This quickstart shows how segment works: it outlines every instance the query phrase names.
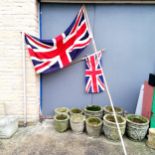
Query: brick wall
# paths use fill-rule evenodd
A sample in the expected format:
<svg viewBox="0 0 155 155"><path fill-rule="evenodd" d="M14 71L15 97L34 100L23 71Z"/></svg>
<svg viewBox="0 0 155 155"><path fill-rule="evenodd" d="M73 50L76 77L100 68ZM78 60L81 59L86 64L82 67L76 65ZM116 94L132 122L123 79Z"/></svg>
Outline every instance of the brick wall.
<svg viewBox="0 0 155 155"><path fill-rule="evenodd" d="M0 2L0 116L4 116L4 111L10 115L15 115L19 116L20 120L23 120L24 109L23 108L23 53L22 46L21 31L24 31L36 36L38 35L38 5L36 0L4 0ZM27 81L26 85L27 91L27 108L28 120L34 120L32 121L38 120L39 116L39 77L35 73L31 62L27 53L26 54L26 72L27 76L26 77Z"/></svg>

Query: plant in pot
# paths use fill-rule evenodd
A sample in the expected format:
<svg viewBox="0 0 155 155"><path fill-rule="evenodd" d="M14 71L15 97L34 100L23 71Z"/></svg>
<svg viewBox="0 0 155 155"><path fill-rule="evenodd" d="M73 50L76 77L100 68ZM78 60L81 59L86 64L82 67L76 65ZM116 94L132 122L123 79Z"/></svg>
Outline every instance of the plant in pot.
<svg viewBox="0 0 155 155"><path fill-rule="evenodd" d="M106 114L105 116L104 114L103 121L103 130L105 137L111 140L117 141L121 139L120 138L119 135L118 130L115 119L113 114ZM120 115L116 115L117 119L120 129L122 136L124 135L126 126L126 119Z"/></svg>
<svg viewBox="0 0 155 155"><path fill-rule="evenodd" d="M103 112L104 116L106 114L113 114L113 111L111 106L107 105L108 106L104 106L103 108ZM118 107L114 107L114 109L116 113L116 114L123 115L124 112L122 108Z"/></svg>
<svg viewBox="0 0 155 155"><path fill-rule="evenodd" d="M60 114L68 114L69 113L69 109L66 107L59 107L54 110L55 111L55 115Z"/></svg>
<svg viewBox="0 0 155 155"><path fill-rule="evenodd" d="M82 114L83 113L81 109L77 108L74 108L70 109L70 115L78 114Z"/></svg>
<svg viewBox="0 0 155 155"><path fill-rule="evenodd" d="M92 137L97 137L101 134L102 124L102 120L98 117L90 117L86 119L86 130L88 135Z"/></svg>
<svg viewBox="0 0 155 155"><path fill-rule="evenodd" d="M54 126L55 130L59 132L63 132L67 130L69 125L69 116L66 114L57 114L59 115L55 115L54 118Z"/></svg>
<svg viewBox="0 0 155 155"><path fill-rule="evenodd" d="M142 141L145 137L147 133L149 126L149 120L145 117L139 115L129 114L126 117L127 122L126 131L127 135L131 140L138 141Z"/></svg>
<svg viewBox="0 0 155 155"><path fill-rule="evenodd" d="M101 106L97 105L89 105L84 108L84 113L86 117L86 118L91 117L97 117L102 118L103 114L103 110Z"/></svg>
<svg viewBox="0 0 155 155"><path fill-rule="evenodd" d="M73 114L75 115L71 115L70 120L70 125L73 132L78 133L82 133L84 129L85 117L84 115L80 114Z"/></svg>

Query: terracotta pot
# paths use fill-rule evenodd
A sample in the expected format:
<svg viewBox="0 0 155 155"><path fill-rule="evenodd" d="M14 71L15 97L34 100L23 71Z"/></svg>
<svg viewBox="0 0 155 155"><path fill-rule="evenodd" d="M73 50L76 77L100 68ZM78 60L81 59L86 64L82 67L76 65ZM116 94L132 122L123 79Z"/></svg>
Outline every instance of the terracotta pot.
<svg viewBox="0 0 155 155"><path fill-rule="evenodd" d="M126 132L128 137L132 140L137 141L142 141L145 137L147 133L147 131L149 127L149 120L145 117L138 115L130 114L126 116L127 124Z"/></svg>
<svg viewBox="0 0 155 155"><path fill-rule="evenodd" d="M59 107L54 110L55 111L55 115L62 114L68 114L69 113L69 109L66 107Z"/></svg>
<svg viewBox="0 0 155 155"><path fill-rule="evenodd" d="M102 124L102 120L100 118L96 117L90 117L86 119L86 130L88 135L92 137L98 137L101 133Z"/></svg>
<svg viewBox="0 0 155 155"><path fill-rule="evenodd" d="M104 116L106 114L113 114L113 111L111 106L104 106L103 108L103 112ZM124 113L122 108L118 107L114 107L116 114L120 115L124 115L122 114Z"/></svg>
<svg viewBox="0 0 155 155"><path fill-rule="evenodd" d="M86 118L91 117L97 117L102 118L103 114L103 110L101 106L97 105L88 105L90 106L86 106L84 109L84 113L86 117Z"/></svg>
<svg viewBox="0 0 155 155"><path fill-rule="evenodd" d="M54 126L55 130L59 132L63 132L67 130L69 125L69 116L66 114L57 114L59 115L55 115L54 118Z"/></svg>
<svg viewBox="0 0 155 155"><path fill-rule="evenodd" d="M78 114L82 114L83 113L81 109L77 108L74 108L70 109L70 115Z"/></svg>
<svg viewBox="0 0 155 155"><path fill-rule="evenodd" d="M75 115L71 115L70 120L70 125L73 132L78 133L82 133L84 129L85 116L81 114L73 114Z"/></svg>
<svg viewBox="0 0 155 155"><path fill-rule="evenodd" d="M103 118L103 130L105 137L111 140L117 141L120 140L120 139L117 126L116 125L115 118L114 120L114 115L112 114L106 114ZM126 126L126 119L120 115L116 115L117 117L118 122L121 132L122 136L124 135Z"/></svg>

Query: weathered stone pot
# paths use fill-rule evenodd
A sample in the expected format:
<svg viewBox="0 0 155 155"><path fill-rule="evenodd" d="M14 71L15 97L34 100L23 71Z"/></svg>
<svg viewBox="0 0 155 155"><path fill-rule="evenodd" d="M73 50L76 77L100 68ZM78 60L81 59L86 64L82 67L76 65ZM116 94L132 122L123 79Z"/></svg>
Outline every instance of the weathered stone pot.
<svg viewBox="0 0 155 155"><path fill-rule="evenodd" d="M145 137L147 133L147 131L149 127L149 120L145 117L139 115L129 114L126 117L127 122L126 131L127 135L131 140L138 141L142 141Z"/></svg>
<svg viewBox="0 0 155 155"><path fill-rule="evenodd" d="M63 132L67 130L69 125L69 116L66 114L57 114L59 115L55 115L54 118L54 126L55 130L59 132Z"/></svg>
<svg viewBox="0 0 155 155"><path fill-rule="evenodd" d="M86 117L86 118L91 117L97 117L102 118L103 114L103 110L101 106L97 105L88 105L90 106L86 106L84 109L84 113Z"/></svg>
<svg viewBox="0 0 155 155"><path fill-rule="evenodd" d="M86 130L88 135L92 137L98 137L100 135L102 127L102 120L100 118L96 117L90 117L86 119Z"/></svg>
<svg viewBox="0 0 155 155"><path fill-rule="evenodd" d="M84 115L80 114L73 114L72 116L71 114L70 121L70 126L73 132L78 133L82 133L84 129L85 117Z"/></svg>
<svg viewBox="0 0 155 155"><path fill-rule="evenodd" d="M55 111L55 115L62 114L68 114L69 113L69 109L66 107L59 107L54 110Z"/></svg>
<svg viewBox="0 0 155 155"><path fill-rule="evenodd" d="M111 106L104 106L103 108L103 112L104 116L106 114L113 114L113 111ZM118 107L114 107L116 114L121 115L123 115L124 112L122 108Z"/></svg>
<svg viewBox="0 0 155 155"><path fill-rule="evenodd" d="M155 149L155 128L150 128L149 131L148 139L146 143L150 148Z"/></svg>
<svg viewBox="0 0 155 155"><path fill-rule="evenodd" d="M103 118L103 130L105 137L111 140L117 141L120 140L120 139L117 126L116 125L115 119L113 114L106 114ZM126 126L126 119L120 115L116 115L118 122L121 132L122 136L124 135Z"/></svg>
<svg viewBox="0 0 155 155"><path fill-rule="evenodd" d="M70 109L70 115L78 114L82 114L83 113L81 109L77 108L74 108Z"/></svg>
<svg viewBox="0 0 155 155"><path fill-rule="evenodd" d="M11 138L13 135L18 129L18 119L16 117L10 116L6 116L1 118L0 119L0 138Z"/></svg>

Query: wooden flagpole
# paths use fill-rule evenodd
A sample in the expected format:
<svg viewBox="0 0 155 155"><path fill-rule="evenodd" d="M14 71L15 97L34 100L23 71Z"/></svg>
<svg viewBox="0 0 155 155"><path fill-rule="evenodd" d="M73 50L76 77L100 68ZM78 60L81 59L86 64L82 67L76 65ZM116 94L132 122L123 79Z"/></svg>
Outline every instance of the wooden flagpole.
<svg viewBox="0 0 155 155"><path fill-rule="evenodd" d="M27 126L27 99L26 95L27 97L26 83L26 58L25 45L24 34L25 33L21 32L22 39L23 45L22 43L23 57L23 105L24 119L24 126Z"/></svg>
<svg viewBox="0 0 155 155"><path fill-rule="evenodd" d="M107 94L109 98L110 103L112 108L113 114L114 112L114 117L116 124L116 125L118 129L118 131L120 138L124 153L124 155L127 155L127 153L123 139L122 134L121 136L121 131L119 126L118 121L114 107L113 102L109 89L106 79L104 72L103 71L103 76L104 80L107 93ZM97 48L94 38L92 32L89 19L86 8L87 7L83 6L84 10L84 15L85 15L88 26L89 31L91 36L92 36L92 42L94 50L94 52L97 52L98 51Z"/></svg>

